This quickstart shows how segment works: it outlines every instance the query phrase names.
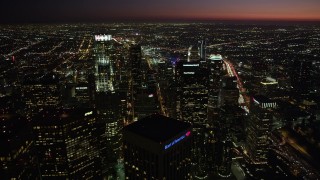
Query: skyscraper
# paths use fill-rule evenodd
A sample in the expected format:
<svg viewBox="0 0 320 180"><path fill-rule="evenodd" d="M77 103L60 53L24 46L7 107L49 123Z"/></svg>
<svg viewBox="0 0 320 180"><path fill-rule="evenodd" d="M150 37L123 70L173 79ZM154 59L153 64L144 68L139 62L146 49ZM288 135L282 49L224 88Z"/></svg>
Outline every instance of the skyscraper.
<svg viewBox="0 0 320 180"><path fill-rule="evenodd" d="M114 53L115 49L116 43L112 38L111 35L95 35L95 47L94 51L95 61L95 97L94 101L96 106L97 112L97 121L98 127L97 135L99 143L98 143L100 151L100 156L102 164L102 173L104 177L109 176L115 176L115 165L120 156L121 138L120 128L122 128L122 124L121 121L123 121L121 109L121 102L122 98L120 96L119 87L116 83L116 79L118 79L118 83L121 75L117 72L116 57Z"/></svg>
<svg viewBox="0 0 320 180"><path fill-rule="evenodd" d="M48 73L50 74L36 74L26 75L23 82L22 89L22 94L23 100L25 104L25 112L27 116L27 118L29 118L34 115L35 115L39 112L44 108L57 108L60 104L61 106L61 91L59 83L59 77L58 75L53 73Z"/></svg>
<svg viewBox="0 0 320 180"><path fill-rule="evenodd" d="M95 78L96 92L100 92L113 91L114 89L112 80L113 72L113 68L109 52L112 47L111 38L111 36L105 35L101 35L99 36L95 36L95 44L94 53L95 59L94 57L95 63Z"/></svg>
<svg viewBox="0 0 320 180"><path fill-rule="evenodd" d="M205 157L207 154L205 153L206 145L207 138L205 137L206 127L209 126L207 117L208 103L208 70L200 66L200 61L193 62L179 61L176 66L176 73L177 95L177 119L183 121L190 122L193 126L194 140L192 152L192 161L196 168L195 172L199 177L203 177L207 175L205 171L206 167L205 161L207 161Z"/></svg>
<svg viewBox="0 0 320 180"><path fill-rule="evenodd" d="M200 58L200 62L202 66L202 67L206 67L207 66L206 57L206 42L203 38L200 42L199 40L199 50Z"/></svg>
<svg viewBox="0 0 320 180"><path fill-rule="evenodd" d="M223 76L220 90L219 94L218 103L219 107L220 107L224 105L238 105L239 94L239 90L237 87L237 81L236 77L233 77Z"/></svg>
<svg viewBox="0 0 320 180"><path fill-rule="evenodd" d="M291 85L294 89L294 92L304 94L308 93L311 87L311 73L312 63L311 61L295 60L293 63L291 77Z"/></svg>
<svg viewBox="0 0 320 180"><path fill-rule="evenodd" d="M97 145L97 138L95 135L96 127L96 112L92 109L65 109L61 110L50 109L41 111L33 120L34 124L33 129L35 137L35 144L37 153L39 160L41 176L44 178L53 179L61 178L66 179L92 179L100 177L101 173L100 164L100 160Z"/></svg>
<svg viewBox="0 0 320 180"><path fill-rule="evenodd" d="M218 102L219 91L221 86L222 70L223 61L222 60L222 56L220 55L211 55L208 60L209 71L209 92L208 107L208 111L211 112L212 112L213 108L217 108L219 103Z"/></svg>
<svg viewBox="0 0 320 180"><path fill-rule="evenodd" d="M166 117L161 115L155 114L139 120L127 126L123 129L124 149L124 156L126 176L127 179L190 179L191 158L192 138L192 128L191 124Z"/></svg>
<svg viewBox="0 0 320 180"><path fill-rule="evenodd" d="M100 150L101 156L100 156L102 163L102 173L105 175L110 175L114 174L114 167L118 160L120 156L121 138L121 134L120 130L123 126L121 115L122 114L121 109L121 98L119 93L106 92L101 92L96 95L97 119L98 141L99 141L98 145Z"/></svg>
<svg viewBox="0 0 320 180"><path fill-rule="evenodd" d="M200 127L204 127L207 122L207 115L208 95L208 91L207 87L208 83L208 72L205 68L201 68L199 62L193 62L179 61L176 66L176 73L177 95L177 119L180 120L186 121L193 124L195 128Z"/></svg>
<svg viewBox="0 0 320 180"><path fill-rule="evenodd" d="M273 101L264 96L260 95L254 96L250 112L250 116L248 120L247 131L247 146L248 154L252 162L256 164L267 164L267 154L269 147L269 141L268 139L271 128L273 113L273 109L277 107L277 103Z"/></svg>
<svg viewBox="0 0 320 180"><path fill-rule="evenodd" d="M132 81L134 89L135 87L139 87L141 86L142 76L142 72L143 70L141 69L142 65L142 58L141 45L139 44L135 44L131 46L129 52L130 65Z"/></svg>

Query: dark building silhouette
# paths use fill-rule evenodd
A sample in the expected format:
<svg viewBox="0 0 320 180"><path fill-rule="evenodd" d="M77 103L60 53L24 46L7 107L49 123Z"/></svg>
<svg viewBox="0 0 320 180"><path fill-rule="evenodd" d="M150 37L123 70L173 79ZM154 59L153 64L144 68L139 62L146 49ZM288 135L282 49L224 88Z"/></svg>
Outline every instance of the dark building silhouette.
<svg viewBox="0 0 320 180"><path fill-rule="evenodd" d="M134 88L142 86L141 85L142 77L143 71L142 73L143 69L141 68L142 66L142 58L141 45L139 44L133 44L135 45L131 45L129 52L129 57L131 73L132 80L133 86Z"/></svg>
<svg viewBox="0 0 320 180"><path fill-rule="evenodd" d="M310 61L295 60L292 67L291 84L294 89L294 91L298 93L305 94L309 92L311 87L311 74L312 62Z"/></svg>
<svg viewBox="0 0 320 180"><path fill-rule="evenodd" d="M221 90L220 88L219 97L219 107L226 105L238 105L239 94L239 90L237 87L237 81L236 77L232 77L224 76L222 79Z"/></svg>
<svg viewBox="0 0 320 180"><path fill-rule="evenodd" d="M0 179L39 179L39 173L37 164L37 160L36 156L34 152L34 143L33 138L31 132L31 128L28 124L27 119L17 114L6 112L6 110L1 109L0 112L0 129L1 127L0 136Z"/></svg>
<svg viewBox="0 0 320 180"><path fill-rule="evenodd" d="M123 129L124 149L124 157L126 178L133 179L190 179L191 158L192 138L192 128L191 124L166 117L161 115L155 114L139 120L127 126Z"/></svg>
<svg viewBox="0 0 320 180"><path fill-rule="evenodd" d="M100 156L102 164L103 174L108 175L114 174L114 167L118 160L120 156L121 144L121 133L120 131L123 126L121 112L122 108L122 102L119 93L105 92L101 92L96 94L96 98L97 116L97 127L98 139L99 143L98 144L100 152Z"/></svg>

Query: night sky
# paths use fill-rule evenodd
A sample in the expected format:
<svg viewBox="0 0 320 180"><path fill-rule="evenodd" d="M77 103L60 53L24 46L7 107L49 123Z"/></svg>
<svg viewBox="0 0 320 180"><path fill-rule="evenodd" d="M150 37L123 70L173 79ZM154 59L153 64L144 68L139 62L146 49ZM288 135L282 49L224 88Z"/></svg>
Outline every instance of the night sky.
<svg viewBox="0 0 320 180"><path fill-rule="evenodd" d="M190 19L209 20L213 19L224 20L250 19L259 20L313 20L320 21L320 0L153 0L62 0L1 0L0 5L0 22L4 23L17 22L49 22L96 21L129 20L145 19L148 20L167 20Z"/></svg>

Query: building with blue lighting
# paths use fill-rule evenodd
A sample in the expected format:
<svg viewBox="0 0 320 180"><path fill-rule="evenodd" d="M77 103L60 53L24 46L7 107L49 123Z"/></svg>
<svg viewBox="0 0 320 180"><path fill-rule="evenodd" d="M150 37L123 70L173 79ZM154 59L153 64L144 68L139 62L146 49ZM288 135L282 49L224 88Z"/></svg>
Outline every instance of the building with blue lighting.
<svg viewBox="0 0 320 180"><path fill-rule="evenodd" d="M191 177L190 171L191 165L192 132L192 128L191 124L156 114L155 114L139 120L127 126L123 129L124 149L124 155L126 179L190 179Z"/></svg>

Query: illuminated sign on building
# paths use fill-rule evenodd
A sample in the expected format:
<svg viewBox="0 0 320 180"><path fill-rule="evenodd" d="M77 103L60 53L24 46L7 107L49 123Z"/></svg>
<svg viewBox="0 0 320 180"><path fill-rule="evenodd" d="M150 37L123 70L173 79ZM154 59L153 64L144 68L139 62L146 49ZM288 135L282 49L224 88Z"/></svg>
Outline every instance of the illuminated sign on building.
<svg viewBox="0 0 320 180"><path fill-rule="evenodd" d="M93 114L93 111L92 111L85 113L84 117L85 116L88 116Z"/></svg>
<svg viewBox="0 0 320 180"><path fill-rule="evenodd" d="M189 130L187 133L174 140L170 143L164 146L166 147L164 148L165 150L169 148L175 144L179 142L185 138L189 136L190 136L191 132Z"/></svg>
<svg viewBox="0 0 320 180"><path fill-rule="evenodd" d="M87 89L87 87L76 87L77 90L80 90Z"/></svg>
<svg viewBox="0 0 320 180"><path fill-rule="evenodd" d="M195 74L195 72L184 72L184 74Z"/></svg>
<svg viewBox="0 0 320 180"><path fill-rule="evenodd" d="M198 67L200 65L198 64L183 64L184 67Z"/></svg>
<svg viewBox="0 0 320 180"><path fill-rule="evenodd" d="M111 35L95 35L95 41L109 41L113 38L112 37Z"/></svg>

